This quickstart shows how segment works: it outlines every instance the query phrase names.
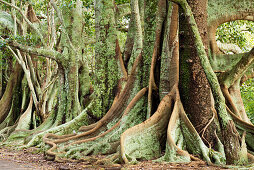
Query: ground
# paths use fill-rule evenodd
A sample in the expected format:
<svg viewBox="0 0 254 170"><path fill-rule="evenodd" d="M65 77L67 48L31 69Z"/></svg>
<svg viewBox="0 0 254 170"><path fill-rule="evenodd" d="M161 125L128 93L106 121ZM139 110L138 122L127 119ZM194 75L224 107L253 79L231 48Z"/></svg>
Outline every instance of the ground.
<svg viewBox="0 0 254 170"><path fill-rule="evenodd" d="M81 170L88 169L106 169L110 170L125 169L139 170L146 169L188 169L213 169L211 170L218 169L223 169L215 166L208 166L205 162L201 161L194 161L190 163L186 164L174 164L170 163L164 164L158 163L154 163L151 161L147 161L141 162L136 165L122 165L118 164L113 166L111 165L94 165L90 162L70 162L60 163L52 161L46 161L42 153L36 153L37 149L33 148L21 150L15 150L8 148L0 147L0 170L28 170L32 169L59 170L66 170L83 169Z"/></svg>

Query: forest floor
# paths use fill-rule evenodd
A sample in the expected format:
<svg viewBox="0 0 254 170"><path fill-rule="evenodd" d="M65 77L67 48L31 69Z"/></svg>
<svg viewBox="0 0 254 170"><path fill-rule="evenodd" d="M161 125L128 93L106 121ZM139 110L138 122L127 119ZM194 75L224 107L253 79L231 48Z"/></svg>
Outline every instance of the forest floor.
<svg viewBox="0 0 254 170"><path fill-rule="evenodd" d="M0 170L37 170L67 170L80 169L84 170L85 169L104 169L108 170L129 169L134 170L139 169L137 170L150 169L189 169L212 169L210 170L219 169L223 169L215 166L208 166L205 162L201 161L194 161L190 163L186 164L174 164L170 163L164 164L158 163L154 163L151 161L143 161L136 165L123 165L119 164L115 165L94 165L90 162L70 162L60 163L53 161L46 161L42 153L36 153L38 149L30 148L31 149L16 150L4 147L0 147Z"/></svg>

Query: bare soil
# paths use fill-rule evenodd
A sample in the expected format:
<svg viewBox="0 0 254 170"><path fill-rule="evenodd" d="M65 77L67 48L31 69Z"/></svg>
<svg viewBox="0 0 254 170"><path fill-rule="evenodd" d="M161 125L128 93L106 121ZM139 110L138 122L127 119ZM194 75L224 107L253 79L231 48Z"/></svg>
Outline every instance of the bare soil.
<svg viewBox="0 0 254 170"><path fill-rule="evenodd" d="M121 164L111 165L95 165L90 162L67 162L61 163L53 161L47 161L42 153L36 153L38 150L34 148L19 150L15 150L8 148L0 147L0 170L28 170L32 169L51 170L66 170L83 169L81 170L90 169L105 169L109 170L126 169L136 170L136 169L140 170L147 169L187 169L185 170L194 169L212 169L210 170L219 169L223 169L216 166L208 166L205 162L201 161L194 161L188 164L170 163L160 164L162 163L155 163L151 161L143 161L136 165L125 165Z"/></svg>

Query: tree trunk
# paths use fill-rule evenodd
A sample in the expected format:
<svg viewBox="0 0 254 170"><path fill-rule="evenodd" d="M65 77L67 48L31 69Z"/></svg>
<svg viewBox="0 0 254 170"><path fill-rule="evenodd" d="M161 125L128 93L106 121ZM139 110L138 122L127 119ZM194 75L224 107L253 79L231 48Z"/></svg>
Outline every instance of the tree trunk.
<svg viewBox="0 0 254 170"><path fill-rule="evenodd" d="M211 100L211 92L210 87L203 69L201 65L199 57L197 53L197 49L193 41L191 41L193 36L191 32L190 27L185 16L180 14L180 24L179 28L180 36L180 72L180 92L182 101L186 112L189 118L198 132L201 133L204 129L204 135L203 139L206 144L213 147L215 141L214 131L216 128L214 121L206 131L204 128L208 123L212 119L213 115ZM207 14L206 10L207 4L207 0L201 1L191 0L187 0L191 8L200 32L206 51L206 53L208 48L207 35Z"/></svg>
<svg viewBox="0 0 254 170"><path fill-rule="evenodd" d="M96 63L95 65L96 71L95 69L96 79L95 92L97 96L96 103L93 110L94 114L100 117L104 115L109 109L113 102L114 97L117 93L117 84L120 76L118 66L117 59L118 57L116 51L117 40L116 29L115 12L114 14L115 8L112 0L95 0L95 13L96 17L95 21L96 35L96 39L97 41L95 47L95 59Z"/></svg>
<svg viewBox="0 0 254 170"><path fill-rule="evenodd" d="M12 104L12 100L15 93L20 93L18 89L21 87L21 84L23 72L22 67L16 62L14 69L11 75L4 93L3 96L0 101L0 124L5 119L9 112Z"/></svg>

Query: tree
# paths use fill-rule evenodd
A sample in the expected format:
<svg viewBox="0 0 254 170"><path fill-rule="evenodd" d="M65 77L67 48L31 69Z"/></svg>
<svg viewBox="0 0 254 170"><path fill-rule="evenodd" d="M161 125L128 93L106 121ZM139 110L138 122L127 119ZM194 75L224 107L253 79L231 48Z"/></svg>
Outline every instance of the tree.
<svg viewBox="0 0 254 170"><path fill-rule="evenodd" d="M252 28L254 23L252 21L242 20L236 20L238 21L233 21L225 23L218 27L216 35L217 39L218 46L223 53L228 54L236 54L240 53L247 52L253 47L253 34L254 32ZM249 73L243 76L240 83L241 85L241 94L247 115L252 122L253 123L253 113L252 95L253 97L252 91L253 85L252 81L253 77L253 72L249 72Z"/></svg>
<svg viewBox="0 0 254 170"><path fill-rule="evenodd" d="M57 1L51 0L47 7L53 11L47 15L48 38L45 42L42 32L36 26L38 19L30 3L30 14L17 6L14 2L10 3L0 0L4 4L19 12L21 18L25 20L31 34L39 37L38 43L39 47L27 44L21 44L16 38L3 40L3 43L13 54L25 73L32 99L26 111L12 128L14 132L8 137L7 142L15 141L18 137L27 142L27 147L36 145L45 148L44 143L51 147L46 153L48 159L60 160L65 158L82 159L89 155L106 154L110 157L96 162L121 161L125 163L134 163L138 160L156 159L156 161L181 162L202 159L209 163L245 165L254 161L252 153L254 149L253 142L254 128L246 114L241 100L239 83L242 77L249 74L252 69L254 54L254 49L247 53L229 55L221 54L215 39L216 29L220 24L233 20L245 19L254 20L251 16L254 12L252 0L245 0L239 7L238 1L220 0L197 1L191 0L166 0L146 1L131 0L130 5L126 2L109 0L94 0L96 41L95 46L95 71L93 76L89 76L89 68L83 59L85 45L88 40L84 31L84 5L88 1ZM58 77L54 78L44 74L44 80L40 80L34 72L33 59L41 55L48 62L56 62ZM127 15L130 19L126 41L123 52L119 43L118 32L117 26L120 18ZM55 98L48 94L46 98L43 92L56 94L53 89L57 89L57 101L50 113L45 114L41 108L48 104L41 104ZM23 127L33 120L31 114L34 109L34 115L39 115L41 124L37 127L36 121L25 130ZM89 122L88 115L92 116L102 114L106 115L97 122L83 126ZM58 23L55 23L54 14L58 15ZM27 122L22 122L24 116L29 118ZM52 70L52 66L47 65L48 70ZM15 12L11 15L15 18ZM50 106L54 105L51 100ZM59 85L55 86L57 80Z"/></svg>

